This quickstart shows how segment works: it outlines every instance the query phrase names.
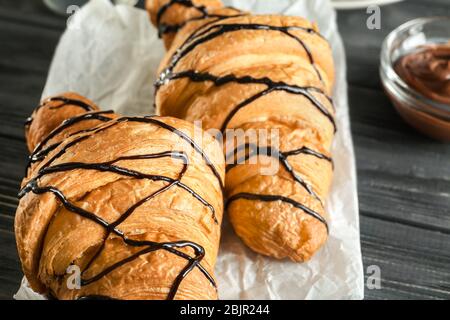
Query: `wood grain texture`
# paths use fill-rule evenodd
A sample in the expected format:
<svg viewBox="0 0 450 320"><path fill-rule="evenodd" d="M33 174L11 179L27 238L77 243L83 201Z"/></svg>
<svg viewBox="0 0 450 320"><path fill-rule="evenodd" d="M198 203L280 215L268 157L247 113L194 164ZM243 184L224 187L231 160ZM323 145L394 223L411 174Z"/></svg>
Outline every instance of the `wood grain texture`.
<svg viewBox="0 0 450 320"><path fill-rule="evenodd" d="M385 36L398 25L413 18L425 15L450 15L450 5L447 0L408 0L401 3L382 8L382 29L370 31L366 27L367 15L364 10L344 11L338 13L339 27L345 43L347 54L350 108L358 169L358 182L361 219L361 240L365 267L376 265L381 268L382 286L380 290L366 290L366 299L450 299L450 145L438 143L422 136L406 125L396 113L381 89L378 73L380 47ZM13 218L18 201L16 196L23 174L27 154L23 136L23 122L39 101L55 46L65 26L65 19L55 15L46 9L41 1L11 0L0 0L0 243L0 299L10 299L18 287L22 275L16 251L13 229Z"/></svg>
<svg viewBox="0 0 450 320"><path fill-rule="evenodd" d="M404 22L421 16L450 15L450 4L445 0L424 1L418 0L407 1L381 8L381 30L367 30L366 23L368 16L364 10L344 11L338 13L339 28L346 46L348 70L350 112L358 169L358 192L360 205L361 233L364 266L378 265L381 270L382 288L378 290L365 290L366 299L450 299L450 145L436 142L421 135L404 123L382 91L379 75L379 58L382 41L388 33Z"/></svg>

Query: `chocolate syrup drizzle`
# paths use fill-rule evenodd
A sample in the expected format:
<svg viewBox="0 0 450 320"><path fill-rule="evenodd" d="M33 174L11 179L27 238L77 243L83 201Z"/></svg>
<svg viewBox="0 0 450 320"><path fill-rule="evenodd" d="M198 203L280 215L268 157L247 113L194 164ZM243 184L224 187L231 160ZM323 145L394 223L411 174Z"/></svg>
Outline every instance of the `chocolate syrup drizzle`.
<svg viewBox="0 0 450 320"><path fill-rule="evenodd" d="M99 280L111 272L145 254L159 250L164 250L184 259L188 262L178 275L171 287L167 299L174 299L179 287L183 280L194 268L198 268L211 284L217 289L214 279L200 263L206 254L203 247L191 241L180 241L159 243L151 241L144 241L131 239L118 228L137 208L166 191L174 187L179 187L188 192L195 198L211 210L214 221L218 223L213 206L211 205L193 190L181 182L189 164L189 157L182 151L169 151L152 154L134 155L121 157L108 162L98 163L91 163L73 162L51 165L54 161L61 157L71 147L85 140L122 122L137 122L155 125L170 131L189 144L205 161L219 181L223 189L223 183L217 170L201 148L186 134L171 126L152 117L122 117L101 126L88 131L66 144L40 168L36 175L19 191L19 198L23 197L30 192L37 194L52 193L67 210L79 215L96 223L104 228L106 232L102 244L90 260L82 272L82 276L102 253L107 240L111 234L121 238L126 245L142 249L128 257L113 264L90 278L81 280L81 285L85 286ZM40 186L39 182L41 178L49 174L70 171L78 169L93 170L113 173L132 178L168 182L165 186L137 202L124 212L116 221L109 223L95 214L77 206L64 196L62 191L53 186ZM120 161L165 158L170 158L182 160L183 166L176 179L165 176L147 174L116 165ZM80 119L86 119L81 116L66 122L61 126L66 128ZM181 252L181 248L191 248L194 252L194 256ZM80 299L96 299L100 297L105 300L110 297L100 296L87 296ZM100 114L92 113L84 117L91 118ZM58 131L64 130L58 127Z"/></svg>
<svg viewBox="0 0 450 320"><path fill-rule="evenodd" d="M184 6L188 8L193 8L195 9L205 17L208 16L208 12L205 6L201 5L202 6L196 5L194 4L192 0L171 0L168 2L160 7L157 13L157 23L159 26L162 17L166 11L176 4Z"/></svg>
<svg viewBox="0 0 450 320"><path fill-rule="evenodd" d="M273 26L264 24L246 23L215 23L218 21L210 21L191 34L172 56L168 65L163 71L155 84L156 95L160 88L173 80L186 78L193 82L212 82L216 87L231 83L246 84L259 84L266 85L265 89L249 97L234 107L226 117L220 129L223 134L231 121L238 112L255 101L273 92L282 91L292 94L302 95L312 103L332 124L335 132L337 127L333 114L328 109L313 93L321 94L333 105L332 100L322 89L315 87L302 87L279 81L274 81L268 77L260 78L249 76L243 76L239 77L233 74L218 76L205 72L198 72L194 70L174 71L179 62L201 45L216 38L228 33L246 30L272 32L279 32L298 42L305 52L319 80L323 83L323 79L320 72L315 63L312 52L303 40L299 37L294 35L291 31L301 31L324 38L313 29L295 26ZM257 153L270 154L279 160L283 166L290 174L296 182L303 186L307 191L311 195L323 205L321 200L310 185L305 182L294 170L288 161L287 157L303 153L314 156L320 159L332 162L331 158L311 149L304 147L293 151L281 152L270 147L263 147L247 144L237 148L234 152L252 147L252 152L243 157L247 159ZM280 201L288 203L323 222L328 230L327 222L321 215L290 198L274 195L264 195L241 193L228 198L227 205L236 200L241 199L267 201ZM161 15L171 6L169 5L160 11ZM227 170L231 170L236 164L227 166Z"/></svg>
<svg viewBox="0 0 450 320"><path fill-rule="evenodd" d="M247 193L239 193L232 196L228 199L226 204L226 208L228 208L230 204L234 201L241 199L257 201L270 202L274 202L279 201L287 203L303 211L307 214L313 217L318 220L324 224L329 233L329 229L327 221L319 214L301 203L294 200L288 197L277 195L270 195Z"/></svg>
<svg viewBox="0 0 450 320"><path fill-rule="evenodd" d="M306 183L295 171L288 160L289 156L304 154L313 156L319 159L325 160L332 163L332 159L331 158L309 148L304 146L302 148L286 152L282 152L270 146L261 146L251 143L247 143L237 147L230 153L226 155L227 164L232 157L233 162L227 165L226 170L227 172L240 164L244 163L251 158L259 155L271 157L278 160L295 181L301 185L307 192L322 204L320 197L316 194L310 184ZM245 151L244 156L237 158L238 152Z"/></svg>
<svg viewBox="0 0 450 320"><path fill-rule="evenodd" d="M178 73L172 74L166 77L164 81L187 78L194 82L201 82L208 81L212 82L217 86L222 86L230 83L247 84L263 84L267 86L267 88L252 96L240 103L232 109L225 119L220 130L224 133L228 125L238 111L251 104L251 103L268 94L275 91L284 91L293 94L301 95L308 99L322 114L328 118L333 125L333 126L336 131L336 124L333 116L329 110L324 106L320 102L310 91L321 93L325 95L320 89L313 87L301 87L294 85L289 85L283 82L275 82L268 78L256 78L249 76L237 77L233 75L227 75L222 77L218 77L208 73L201 73L193 71L183 71ZM331 101L330 97L326 96L329 101Z"/></svg>
<svg viewBox="0 0 450 320"><path fill-rule="evenodd" d="M166 77L172 73L178 62L200 45L210 41L227 33L245 30L260 31L273 31L282 33L298 42L305 51L311 64L320 80L323 80L320 73L315 64L313 56L311 51L304 41L290 32L291 31L301 31L323 37L313 29L296 26L286 26L282 27L263 24L248 23L248 24L241 23L213 24L217 21L213 21L204 25L190 35L174 54L167 68L162 72L161 77L156 84L163 85Z"/></svg>
<svg viewBox="0 0 450 320"><path fill-rule="evenodd" d="M291 30L299 30L314 34L319 35L314 29L294 26L279 27L261 24L218 24L210 26L211 22L208 26L201 27L190 36L186 40L173 55L170 62L161 74L155 85L157 95L160 88L172 80L187 78L194 82L203 82L208 81L212 82L217 86L225 85L229 83L248 84L261 84L266 85L266 89L247 99L235 107L227 117L221 128L223 132L236 113L241 109L258 99L274 91L284 91L293 94L303 95L306 98L331 122L336 132L336 124L332 114L310 91L324 95L331 103L331 97L327 96L322 89L314 87L302 87L288 84L282 81L276 82L266 77L262 78L255 78L250 76L238 77L232 74L219 77L206 72L202 73L192 70L174 72L175 68L180 61L200 45L218 37L228 32L233 32L243 30L254 30L277 31L285 34L299 42L307 53L308 57L316 72L319 79L323 81L319 71L315 65L312 53L302 40L289 32ZM215 29L219 30L212 32Z"/></svg>
<svg viewBox="0 0 450 320"><path fill-rule="evenodd" d="M62 141L46 146L49 141L56 136L67 129L76 124L84 121L95 120L107 122L113 119L104 115L114 114L114 111L110 110L108 111L102 111L87 113L65 120L61 125L56 128L49 134L35 147L34 151L30 154L28 158L28 162L26 168L26 174L33 163L43 160L46 156L49 153L60 145ZM91 131L93 129L88 129L75 132L69 135L69 137L78 134Z"/></svg>
<svg viewBox="0 0 450 320"><path fill-rule="evenodd" d="M188 23L194 21L206 19L215 18L215 22L232 17L236 17L244 15L241 11L235 8L231 7L225 7L234 11L238 14L234 15L229 15L213 14L209 13L206 7L201 5L196 5L190 0L171 0L160 8L157 13L156 22L158 30L158 36L161 38L164 34L171 33L176 33ZM200 15L187 20L180 24L169 24L161 23L161 19L165 13L169 9L176 4L182 5L188 8L193 8L197 10Z"/></svg>
<svg viewBox="0 0 450 320"><path fill-rule="evenodd" d="M87 112L92 111L94 110L93 106L90 105L81 100L77 99L68 98L63 96L57 96L45 100L41 104L36 107L33 113L35 113L41 108L48 105L49 102L58 101L56 102L61 102L61 104L55 106L51 106L48 108L53 109L57 109L68 106L73 106L78 107L82 109ZM30 116L30 117L26 119L25 124L26 127L30 126L33 120L33 116Z"/></svg>
<svg viewBox="0 0 450 320"><path fill-rule="evenodd" d="M315 193L311 185L302 179L295 171L289 162L287 157L303 154L313 156L319 159L327 161L333 164L332 158L309 148L305 146L301 148L286 152L282 152L270 146L261 146L251 143L246 143L235 148L233 151L226 155L227 164L231 158L233 162L227 165L226 170L227 172L239 165L244 163L252 157L260 155L272 157L280 162L286 171L290 174L294 181L298 183L323 206L323 203L319 196ZM295 207L302 210L325 224L328 233L328 225L325 219L317 212L290 198L278 195L262 195L246 193L240 193L231 197L227 200L226 207L228 207L231 202L239 199L254 200L258 199L266 202L279 200L291 204ZM241 157L237 157L238 153L245 150L245 154Z"/></svg>

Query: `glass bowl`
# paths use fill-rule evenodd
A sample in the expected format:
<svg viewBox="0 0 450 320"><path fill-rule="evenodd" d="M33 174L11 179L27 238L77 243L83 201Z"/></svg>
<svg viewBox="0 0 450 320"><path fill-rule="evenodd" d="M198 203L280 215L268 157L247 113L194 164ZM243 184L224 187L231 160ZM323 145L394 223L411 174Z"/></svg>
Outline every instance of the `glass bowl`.
<svg viewBox="0 0 450 320"><path fill-rule="evenodd" d="M425 45L448 44L450 40L450 17L429 17L425 18L420 18L409 21L391 32L386 38L382 46L381 57L380 75L384 89L399 113L404 119L409 124L423 133L438 140L450 142L450 105L444 104L431 99L423 95L410 86L395 72L394 67L398 60L409 53L419 50L420 47Z"/></svg>

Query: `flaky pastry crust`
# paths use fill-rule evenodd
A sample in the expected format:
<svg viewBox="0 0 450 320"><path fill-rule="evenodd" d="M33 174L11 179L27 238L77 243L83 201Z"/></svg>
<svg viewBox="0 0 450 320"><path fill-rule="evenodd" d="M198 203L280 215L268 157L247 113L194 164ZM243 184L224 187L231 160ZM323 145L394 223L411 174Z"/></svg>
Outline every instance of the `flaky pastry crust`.
<svg viewBox="0 0 450 320"><path fill-rule="evenodd" d="M34 144L42 143L41 158L33 162L23 183L15 221L15 230L18 250L24 272L33 290L61 299L99 298L126 299L217 299L217 293L213 273L218 251L223 208L222 185L224 177L224 162L220 147L211 136L200 131L187 121L164 117L124 117L108 112L89 111L67 120L65 111L62 107L57 110L63 123L56 127L51 138L40 140L34 137L34 122L29 131L28 139L32 139ZM80 269L80 288L73 287L73 267ZM49 127L40 115L50 108L41 107L34 113L35 121L39 119L44 126ZM106 118L92 118L93 113ZM74 98L73 93L60 96ZM82 117L82 121L70 121ZM67 112L72 109L69 104Z"/></svg>
<svg viewBox="0 0 450 320"><path fill-rule="evenodd" d="M276 134L278 142L243 140L230 150L229 144L223 143L227 157L238 158L239 149L243 152L244 163L228 165L226 177L227 209L235 231L248 246L259 253L281 259L287 257L295 261L307 261L325 243L328 233L327 214L325 210L325 203L332 179L333 166L330 151L336 127L334 110L331 99L334 80L334 69L331 49L324 37L319 34L317 26L306 19L276 15L254 15L224 8L217 8L217 1L175 0L147 0L150 17L158 16L167 25L182 24L182 28L167 31L164 35L171 38L171 45L160 67L160 77L156 85L156 105L158 113L165 116L173 116L191 121L201 120L204 130L216 129L228 137L238 130L262 130L269 135ZM275 163L281 168L273 174L262 173L265 166ZM202 18L188 18L195 10ZM270 154L254 156L268 150ZM257 156L256 164L248 161Z"/></svg>

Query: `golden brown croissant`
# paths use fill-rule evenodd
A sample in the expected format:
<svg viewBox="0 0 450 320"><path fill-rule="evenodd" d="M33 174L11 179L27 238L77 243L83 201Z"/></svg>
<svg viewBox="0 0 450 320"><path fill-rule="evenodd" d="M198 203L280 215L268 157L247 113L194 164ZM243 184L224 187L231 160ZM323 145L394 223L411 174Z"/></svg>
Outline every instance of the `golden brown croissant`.
<svg viewBox="0 0 450 320"><path fill-rule="evenodd" d="M59 299L102 298L128 299L217 299L217 293L213 272L218 250L223 209L222 182L224 178L224 160L219 144L209 134L204 134L187 121L164 117L121 117L110 112L101 112L89 101L72 93L50 99L34 112L33 120L27 132L27 139L37 146L30 159L32 163L19 195L21 199L16 213L15 228L17 245L24 272L32 288L37 292L49 294ZM82 104L90 105L84 112L64 121L44 138L43 132L54 126L56 122L46 123L43 113L55 112L51 119L72 117L71 109ZM79 269L78 288L73 277Z"/></svg>
<svg viewBox="0 0 450 320"><path fill-rule="evenodd" d="M248 246L260 253L278 258L288 257L296 261L307 261L326 241L328 233L327 216L324 206L331 182L333 169L330 153L332 141L336 128L331 95L334 79L334 69L331 50L327 41L319 34L316 26L303 18L272 15L253 15L217 8L217 1L175 0L148 0L147 4L153 21L181 27L174 38L173 31L177 29L164 27L172 44L160 66L160 77L156 84L156 107L160 115L173 116L191 121L201 120L204 129L217 129L227 136L226 150L227 162L241 160L238 164L230 163L227 168L226 180L227 206L230 218L236 232ZM239 132L263 132L274 139L243 140L230 150L228 142L237 140L228 136ZM263 172L267 165L278 165L281 169L271 175ZM196 18L191 18L193 9L198 12Z"/></svg>
<svg viewBox="0 0 450 320"><path fill-rule="evenodd" d="M54 129L61 124L64 120L93 111L99 111L99 108L91 101L83 97L76 93L68 92L63 95L51 97L45 100L36 108L31 116L26 121L25 129L27 145L30 152L34 150L40 141L41 142ZM86 123L87 126L91 125L93 127L92 123ZM70 134L68 131L66 134Z"/></svg>

